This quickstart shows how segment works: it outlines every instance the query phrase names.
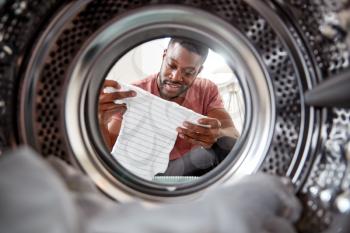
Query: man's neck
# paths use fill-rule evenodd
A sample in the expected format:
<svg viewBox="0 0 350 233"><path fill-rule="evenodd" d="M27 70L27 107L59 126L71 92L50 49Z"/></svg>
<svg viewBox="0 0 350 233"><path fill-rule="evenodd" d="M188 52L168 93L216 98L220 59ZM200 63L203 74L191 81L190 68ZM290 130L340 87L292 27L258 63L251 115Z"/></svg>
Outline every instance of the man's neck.
<svg viewBox="0 0 350 233"><path fill-rule="evenodd" d="M157 83L158 91L159 93L161 98L166 100L169 101L177 103L181 105L184 102L185 98L185 93L187 92L182 93L178 96L170 98L169 98L165 96L163 96L161 92L158 84Z"/></svg>

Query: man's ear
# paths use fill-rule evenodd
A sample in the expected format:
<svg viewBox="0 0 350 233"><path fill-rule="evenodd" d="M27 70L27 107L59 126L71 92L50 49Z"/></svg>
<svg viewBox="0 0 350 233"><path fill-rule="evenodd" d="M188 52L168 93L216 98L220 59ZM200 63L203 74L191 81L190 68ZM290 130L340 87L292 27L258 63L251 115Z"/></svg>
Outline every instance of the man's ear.
<svg viewBox="0 0 350 233"><path fill-rule="evenodd" d="M202 71L203 67L203 66L202 64L198 71L197 75Z"/></svg>
<svg viewBox="0 0 350 233"><path fill-rule="evenodd" d="M162 57L164 60L165 55L166 57L167 50L168 49L164 49Z"/></svg>

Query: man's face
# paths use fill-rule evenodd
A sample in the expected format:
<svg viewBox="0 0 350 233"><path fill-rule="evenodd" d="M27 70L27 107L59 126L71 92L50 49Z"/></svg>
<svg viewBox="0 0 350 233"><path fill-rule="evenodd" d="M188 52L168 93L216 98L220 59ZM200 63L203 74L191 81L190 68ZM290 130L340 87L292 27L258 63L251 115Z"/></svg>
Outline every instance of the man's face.
<svg viewBox="0 0 350 233"><path fill-rule="evenodd" d="M169 100L178 97L187 91L187 90L191 85L202 68L202 63L203 61L201 56L195 53L189 51L178 43L176 43L169 46L167 50L164 51L162 64L157 82L159 89L161 97Z"/></svg>

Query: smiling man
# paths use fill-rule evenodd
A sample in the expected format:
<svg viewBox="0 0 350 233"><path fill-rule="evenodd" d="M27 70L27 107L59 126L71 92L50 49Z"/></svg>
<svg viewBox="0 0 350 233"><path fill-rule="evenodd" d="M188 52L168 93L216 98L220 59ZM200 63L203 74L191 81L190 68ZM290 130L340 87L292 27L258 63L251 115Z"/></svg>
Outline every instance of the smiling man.
<svg viewBox="0 0 350 233"><path fill-rule="evenodd" d="M184 122L183 127L177 127L178 137L169 158L170 162L165 175L195 175L202 174L214 167L224 159L231 149L239 135L229 114L225 109L217 87L214 83L209 80L198 77L198 75L201 71L208 54L208 48L197 41L183 38L172 38L163 53L162 64L159 73L154 74L133 84L153 94L169 101L175 102L182 106L208 117L200 119L198 123L208 126L206 127ZM101 92L99 104L99 119L103 134L108 145L111 148L116 140L120 129L122 117L120 113L125 106L117 105L112 102L115 100L134 96L135 92L130 91L113 93L105 93ZM118 82L107 80L104 85L105 87L109 86L119 89Z"/></svg>

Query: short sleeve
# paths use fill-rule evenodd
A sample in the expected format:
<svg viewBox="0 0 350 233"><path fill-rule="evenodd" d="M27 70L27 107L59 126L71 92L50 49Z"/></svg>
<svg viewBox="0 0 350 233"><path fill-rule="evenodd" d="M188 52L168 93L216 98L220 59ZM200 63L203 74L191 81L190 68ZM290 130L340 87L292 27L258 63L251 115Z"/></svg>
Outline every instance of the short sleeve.
<svg viewBox="0 0 350 233"><path fill-rule="evenodd" d="M224 108L224 104L221 96L220 95L219 90L216 84L210 81L208 81L208 89L207 87L208 93L208 98L207 111L205 112L209 112L214 109L220 109Z"/></svg>

